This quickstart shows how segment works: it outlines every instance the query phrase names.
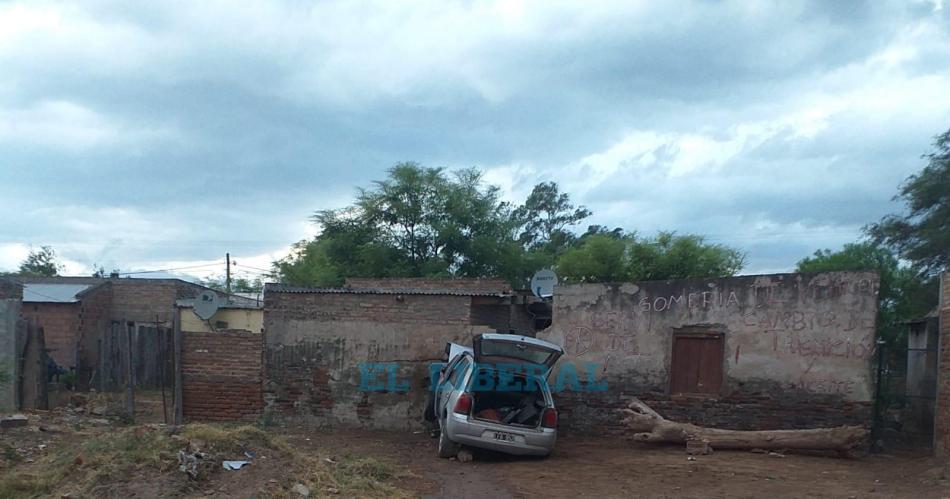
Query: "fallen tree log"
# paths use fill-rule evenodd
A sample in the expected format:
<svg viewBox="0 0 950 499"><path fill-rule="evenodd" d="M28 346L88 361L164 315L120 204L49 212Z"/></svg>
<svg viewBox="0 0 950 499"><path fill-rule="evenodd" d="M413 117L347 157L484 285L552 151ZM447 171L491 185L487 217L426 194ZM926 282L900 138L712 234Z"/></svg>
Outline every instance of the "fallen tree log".
<svg viewBox="0 0 950 499"><path fill-rule="evenodd" d="M813 450L831 450L846 454L867 442L868 429L857 426L844 426L840 427L796 430L777 430L755 431L729 430L703 427L688 423L677 423L664 418L640 400L635 398L624 411L626 415L623 422L633 433L632 439L639 442L657 443L661 442L685 444L688 440L703 440L714 449L761 449L765 450L788 449Z"/></svg>

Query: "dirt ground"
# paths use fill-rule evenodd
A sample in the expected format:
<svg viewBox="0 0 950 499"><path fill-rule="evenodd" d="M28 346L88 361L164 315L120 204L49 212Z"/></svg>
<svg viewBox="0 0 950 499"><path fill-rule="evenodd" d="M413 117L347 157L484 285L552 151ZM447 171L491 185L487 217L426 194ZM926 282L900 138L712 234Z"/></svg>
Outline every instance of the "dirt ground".
<svg viewBox="0 0 950 499"><path fill-rule="evenodd" d="M950 498L950 467L929 457L904 452L877 454L857 459L789 454L776 456L746 452L721 451L689 460L682 447L629 444L620 439L562 437L553 455L545 459L515 457L479 450L471 463L437 458L435 440L425 433L354 430L314 430L295 427L238 427L234 425L189 425L181 429L162 425L161 402L147 398L141 402L134 426L113 414L99 414L100 401L89 400L83 408L29 413L30 425L0 432L0 497L61 497L80 482L89 485L82 497L297 497L292 488L302 482L318 497L374 497L399 496L472 498L539 497L636 497L659 498L773 497L846 498ZM213 454L200 480L191 480L178 469L177 450L196 444ZM238 471L222 471L220 460L238 458L245 448L255 453L252 465ZM111 468L113 458L129 461Z"/></svg>
<svg viewBox="0 0 950 499"><path fill-rule="evenodd" d="M490 452L476 452L474 461L467 464L436 457L436 441L425 434L354 431L325 431L303 432L297 430L286 433L294 445L337 449L338 453L368 454L387 457L406 467L420 478L403 481L402 486L423 497L563 497L736 498L787 497L794 498L950 498L950 467L939 463L932 458L907 454L878 454L858 459L788 454L782 457L746 452L722 451L690 461L680 447L631 445L617 439L569 437L560 439L555 452L547 459L513 457Z"/></svg>

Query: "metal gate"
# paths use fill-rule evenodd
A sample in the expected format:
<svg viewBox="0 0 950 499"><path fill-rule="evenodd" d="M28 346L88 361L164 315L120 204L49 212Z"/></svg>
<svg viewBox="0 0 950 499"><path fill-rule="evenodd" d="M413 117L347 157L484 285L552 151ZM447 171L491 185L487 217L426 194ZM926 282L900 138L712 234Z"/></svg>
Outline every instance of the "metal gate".
<svg viewBox="0 0 950 499"><path fill-rule="evenodd" d="M891 444L921 448L932 448L937 384L937 370L938 360L937 341L938 337L936 320L926 318L907 323L907 345L903 348L889 346L882 341L878 341L877 384L874 411L873 437L876 444L884 440Z"/></svg>

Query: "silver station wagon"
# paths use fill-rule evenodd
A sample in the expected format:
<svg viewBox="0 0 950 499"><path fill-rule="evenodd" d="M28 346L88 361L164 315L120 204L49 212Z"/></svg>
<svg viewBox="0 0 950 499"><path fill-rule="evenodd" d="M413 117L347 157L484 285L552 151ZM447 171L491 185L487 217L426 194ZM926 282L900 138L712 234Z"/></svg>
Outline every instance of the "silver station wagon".
<svg viewBox="0 0 950 499"><path fill-rule="evenodd" d="M563 351L561 347L548 342L520 335L487 333L475 336L472 349L451 343L447 347L449 359L440 372L426 415L427 419L437 421L440 429L438 455L444 458L455 456L462 445L488 449L516 455L547 455L553 450L556 440L558 415L547 381L548 375Z"/></svg>

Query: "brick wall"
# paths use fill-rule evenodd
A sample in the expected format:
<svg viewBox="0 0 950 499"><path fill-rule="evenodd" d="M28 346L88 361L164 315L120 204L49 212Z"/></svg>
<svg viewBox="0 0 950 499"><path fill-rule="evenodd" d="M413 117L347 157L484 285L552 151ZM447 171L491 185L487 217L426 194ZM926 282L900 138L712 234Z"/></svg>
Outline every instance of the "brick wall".
<svg viewBox="0 0 950 499"><path fill-rule="evenodd" d="M472 299L468 296L442 295L382 295L351 293L299 292L278 292L271 288L265 291L265 406L279 415L315 425L343 425L403 429L420 427L422 410L427 395L429 363L440 361L446 341L470 344L473 333L484 331L484 327L472 327L470 314ZM408 391L361 388L364 374L359 367L367 365L393 366L392 378L386 372L377 372L376 381L383 385L390 381L408 387Z"/></svg>
<svg viewBox="0 0 950 499"><path fill-rule="evenodd" d="M77 342L79 335L79 303L24 303L21 309L21 316L28 320L34 320L44 331L45 343L50 355L58 365L65 368L76 367L77 363Z"/></svg>
<svg viewBox="0 0 950 499"><path fill-rule="evenodd" d="M267 316L274 326L277 320L301 320L325 322L354 322L367 321L389 323L469 324L471 298L467 296L441 295L413 295L334 293L268 293L265 297L265 330L270 331L267 324Z"/></svg>
<svg viewBox="0 0 950 499"><path fill-rule="evenodd" d="M78 332L77 385L80 390L87 390L91 388L98 388L96 380L91 379L98 373L103 335L111 326L112 294L112 283L105 283L81 293L79 306Z"/></svg>
<svg viewBox="0 0 950 499"><path fill-rule="evenodd" d="M206 288L186 282L172 279L167 280L137 279L113 279L112 319L117 320L124 320L136 322L155 322L157 317L160 322L170 323L173 315L174 304L177 299L195 297Z"/></svg>
<svg viewBox="0 0 950 499"><path fill-rule="evenodd" d="M391 290L395 289L412 290L451 290L459 292L480 293L511 293L511 287L504 279L489 279L469 278L451 279L429 278L346 278L345 287L359 289L370 289Z"/></svg>
<svg viewBox="0 0 950 499"><path fill-rule="evenodd" d="M254 420L260 415L262 407L262 335L241 331L226 332L183 332L182 359L182 369L183 415L188 420Z"/></svg>
<svg viewBox="0 0 950 499"><path fill-rule="evenodd" d="M950 269L941 276L941 300L939 306L939 343L938 380L935 422L935 450L938 455L944 457L950 456Z"/></svg>

